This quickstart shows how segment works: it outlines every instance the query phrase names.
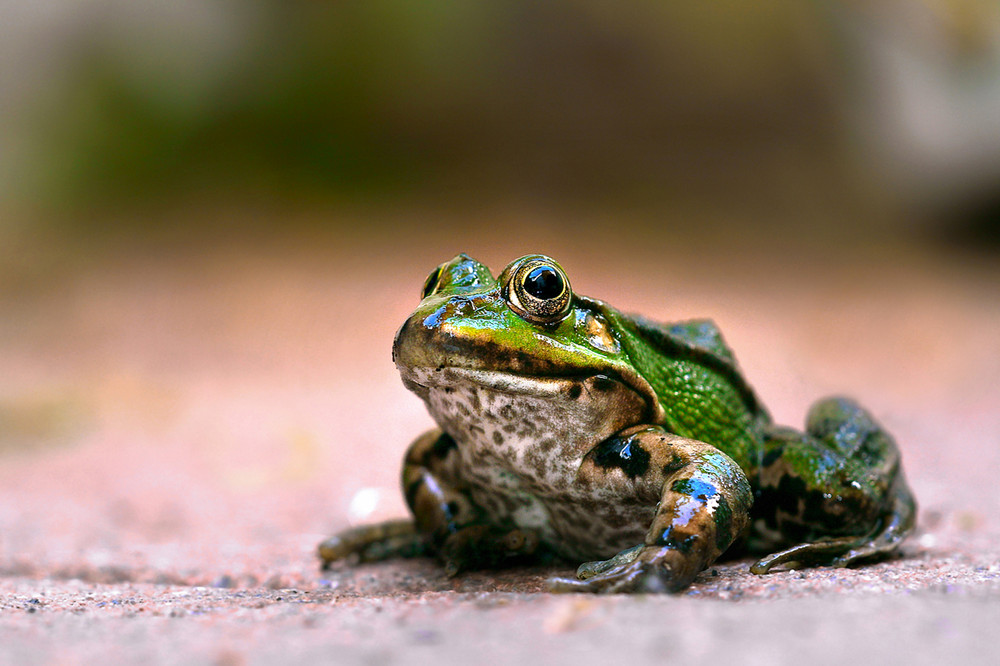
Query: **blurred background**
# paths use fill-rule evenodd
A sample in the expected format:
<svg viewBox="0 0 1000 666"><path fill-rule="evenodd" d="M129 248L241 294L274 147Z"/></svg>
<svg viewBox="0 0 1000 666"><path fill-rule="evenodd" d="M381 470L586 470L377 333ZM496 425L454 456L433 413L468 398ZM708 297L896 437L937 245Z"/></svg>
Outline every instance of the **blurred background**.
<svg viewBox="0 0 1000 666"><path fill-rule="evenodd" d="M778 419L798 426L811 401L830 391L856 394L898 434L929 525L967 532L998 527L983 501L1000 459L1000 353L1000 6L993 0L763 0L739 3L421 2L410 0L323 3L298 1L0 0L0 482L0 543L9 571L86 561L99 568L128 543L142 567L206 566L205 544L215 544L217 571L232 571L232 544L279 543L296 562L330 529L403 511L395 481L403 449L431 421L399 384L389 353L393 332L412 309L424 278L435 265L464 250L499 270L516 256L540 250L561 260L577 290L662 320L709 316L719 321L749 377Z"/></svg>
<svg viewBox="0 0 1000 666"><path fill-rule="evenodd" d="M919 218L958 217L960 225L995 204L1000 180L1000 9L990 0L906 0L730 3L710 8L638 2L611 9L598 2L479 3L474 7L392 0L361 3L50 0L34 3L3 2L1 95L3 193L34 213L129 205L142 210L193 201L291 204L420 200L463 205L517 201L667 207L679 199L696 207L759 207L759 218L799 218L795 228L824 222L803 217L808 208L864 206L886 198ZM106 227L124 220L74 218L78 227Z"/></svg>

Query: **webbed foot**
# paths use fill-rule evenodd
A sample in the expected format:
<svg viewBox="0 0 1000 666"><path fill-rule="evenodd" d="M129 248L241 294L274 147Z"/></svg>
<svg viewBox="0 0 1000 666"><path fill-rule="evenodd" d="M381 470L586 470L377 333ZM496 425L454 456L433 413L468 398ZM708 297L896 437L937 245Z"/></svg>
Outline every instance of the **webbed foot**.
<svg viewBox="0 0 1000 666"><path fill-rule="evenodd" d="M623 551L608 560L586 563L577 570L578 579L554 578L547 581L550 591L563 593L578 592L607 594L645 592L650 593L673 593L688 587L702 569L699 561L686 556L671 547L641 545Z"/></svg>

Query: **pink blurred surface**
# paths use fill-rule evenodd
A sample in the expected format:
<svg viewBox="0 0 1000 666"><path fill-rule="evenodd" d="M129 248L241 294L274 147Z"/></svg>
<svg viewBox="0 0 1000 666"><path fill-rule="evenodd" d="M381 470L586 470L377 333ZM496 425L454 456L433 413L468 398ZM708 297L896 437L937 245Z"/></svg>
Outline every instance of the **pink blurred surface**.
<svg viewBox="0 0 1000 666"><path fill-rule="evenodd" d="M523 604L526 615L510 619L512 631L534 617L550 628L533 635L537 644L590 623L611 631L608 617L632 614L633 599L572 600L538 595L550 570L531 569L447 579L431 561L394 563L321 573L313 554L319 539L349 524L403 515L405 509L397 486L401 455L412 438L432 424L418 399L403 390L388 353L395 329L415 304L422 280L437 263L465 250L498 270L522 253L542 251L558 258L578 291L662 320L710 316L719 323L749 379L779 421L799 425L810 402L833 392L859 397L896 435L921 508L920 531L907 545L903 559L857 570L814 570L753 577L744 562L724 563L702 577L682 599L803 601L807 613L824 614L816 599L836 606L916 593L931 613L942 590L970 599L995 598L1000 588L1000 500L993 477L1000 466L1000 359L996 344L1000 313L997 266L915 246L879 242L793 245L729 233L679 236L590 219L585 236L573 235L574 219L494 213L477 220L406 217L362 234L364 219L344 216L333 236L301 233L278 239L210 239L202 245L137 244L108 248L54 272L30 271L18 287L3 291L0 410L0 629L29 642L40 614L54 621L65 614L95 618L94 636L105 636L119 616L199 616L189 635L235 641L231 651L189 653L255 660L245 648L287 629L290 598L303 622L338 628L333 634L302 639L299 655L324 642L372 647L374 638L349 627L374 604L388 604L391 616L404 623L418 605L430 603L443 619L465 604ZM52 630L87 654L103 654L73 620ZM402 654L418 634L402 632L388 648ZM108 638L118 653L136 657L136 643ZM262 624L255 634L235 639L248 619ZM167 640L148 626L134 640ZM450 640L440 629L417 629L444 643ZM781 605L779 615L795 617L801 609ZM206 617L223 627L216 636L205 627ZM692 618L706 611L683 605ZM29 645L14 641L9 656ZM464 655L461 640L448 655ZM49 650L41 661L66 656Z"/></svg>

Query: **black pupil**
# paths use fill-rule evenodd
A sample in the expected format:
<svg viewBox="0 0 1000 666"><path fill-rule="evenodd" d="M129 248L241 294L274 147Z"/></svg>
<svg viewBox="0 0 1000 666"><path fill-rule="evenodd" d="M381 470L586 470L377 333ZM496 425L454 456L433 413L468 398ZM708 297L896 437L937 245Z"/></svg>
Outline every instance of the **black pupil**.
<svg viewBox="0 0 1000 666"><path fill-rule="evenodd" d="M527 293L536 298L542 300L547 300L560 296L564 290L563 281L559 273L550 266L541 266L530 271L526 277L524 283L524 288Z"/></svg>

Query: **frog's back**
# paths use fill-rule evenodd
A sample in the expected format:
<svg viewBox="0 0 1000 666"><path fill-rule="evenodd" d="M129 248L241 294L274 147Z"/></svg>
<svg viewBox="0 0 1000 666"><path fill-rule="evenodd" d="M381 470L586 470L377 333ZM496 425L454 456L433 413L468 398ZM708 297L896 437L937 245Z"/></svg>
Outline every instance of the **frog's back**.
<svg viewBox="0 0 1000 666"><path fill-rule="evenodd" d="M763 438L763 429L771 419L738 368L735 358L714 322L704 319L664 324L640 317L618 314L622 343L633 364L654 389L666 414L665 427L676 434L708 442L731 456L746 470L757 464Z"/></svg>

